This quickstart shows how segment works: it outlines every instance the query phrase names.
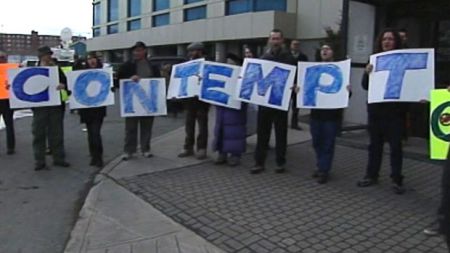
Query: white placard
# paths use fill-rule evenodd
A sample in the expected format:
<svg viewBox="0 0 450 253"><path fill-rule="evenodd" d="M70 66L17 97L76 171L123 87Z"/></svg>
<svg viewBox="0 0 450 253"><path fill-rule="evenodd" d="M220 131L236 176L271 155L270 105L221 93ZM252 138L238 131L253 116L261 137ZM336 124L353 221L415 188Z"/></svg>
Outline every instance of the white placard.
<svg viewBox="0 0 450 253"><path fill-rule="evenodd" d="M10 106L14 109L53 106L61 105L61 100L60 93L57 89L59 82L59 76L58 67L32 67L26 68L12 69L8 70L8 80L10 80Z"/></svg>
<svg viewBox="0 0 450 253"><path fill-rule="evenodd" d="M348 107L349 99L349 93L348 89L350 77L351 59L338 62L298 62L298 80L299 92L297 95L297 108L303 108L332 109Z"/></svg>
<svg viewBox="0 0 450 253"><path fill-rule="evenodd" d="M112 68L106 68L102 69L95 69L83 70L68 72L67 75L68 85L69 89L72 93L69 100L71 110L72 109L77 109L99 107L111 105L114 105L114 96L111 90L113 83L113 73Z"/></svg>
<svg viewBox="0 0 450 253"><path fill-rule="evenodd" d="M190 61L172 66L172 70L171 77L167 94L167 99L180 99L194 97L199 95L200 85L200 75L202 71L204 59L198 59Z"/></svg>
<svg viewBox="0 0 450 253"><path fill-rule="evenodd" d="M265 60L248 58L244 60L244 64L241 70L240 78L237 86L236 99L241 101L268 107L281 110L288 111L293 86L297 67L291 65Z"/></svg>
<svg viewBox="0 0 450 253"><path fill-rule="evenodd" d="M164 78L153 78L149 79L141 79L138 83L128 79L126 80L120 80L121 116L124 117L153 116L158 116L167 115L166 96L166 86Z"/></svg>
<svg viewBox="0 0 450 253"><path fill-rule="evenodd" d="M202 77L200 89L200 94L199 99L205 102L216 105L236 109L241 109L241 102L235 99L236 86L241 69L242 68L238 66L220 63L205 61L203 67Z"/></svg>
<svg viewBox="0 0 450 253"><path fill-rule="evenodd" d="M373 66L373 70L369 77L369 96L368 103L393 102L418 102L422 100L429 100L430 92L434 87L435 83L435 62L434 49L407 49L384 52L370 56L370 62Z"/></svg>

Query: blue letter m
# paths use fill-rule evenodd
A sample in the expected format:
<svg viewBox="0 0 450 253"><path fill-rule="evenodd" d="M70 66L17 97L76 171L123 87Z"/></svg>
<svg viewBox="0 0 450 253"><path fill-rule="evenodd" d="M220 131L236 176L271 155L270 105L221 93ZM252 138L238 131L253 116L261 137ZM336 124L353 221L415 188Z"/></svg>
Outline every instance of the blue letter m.
<svg viewBox="0 0 450 253"><path fill-rule="evenodd" d="M270 87L271 89L268 104L274 105L281 106L285 89L290 72L290 70L283 69L279 67L275 67L265 78L263 75L262 68L260 64L253 63L249 63L244 73L241 90L239 97L245 99L250 100L256 82L257 86L257 94L260 96L265 96Z"/></svg>

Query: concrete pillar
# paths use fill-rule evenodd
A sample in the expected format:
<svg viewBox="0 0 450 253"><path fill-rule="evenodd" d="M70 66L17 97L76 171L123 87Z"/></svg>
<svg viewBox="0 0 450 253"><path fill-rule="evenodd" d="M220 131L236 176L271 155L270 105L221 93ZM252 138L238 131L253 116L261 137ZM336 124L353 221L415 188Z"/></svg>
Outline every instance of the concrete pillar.
<svg viewBox="0 0 450 253"><path fill-rule="evenodd" d="M123 54L124 62L129 61L131 58L131 54L130 50L126 49L124 49Z"/></svg>
<svg viewBox="0 0 450 253"><path fill-rule="evenodd" d="M215 61L218 62L225 62L226 52L226 46L225 42L217 42L215 45Z"/></svg>
<svg viewBox="0 0 450 253"><path fill-rule="evenodd" d="M111 52L109 51L104 51L102 52L103 56L103 62L108 63L112 62L111 61Z"/></svg>
<svg viewBox="0 0 450 253"><path fill-rule="evenodd" d="M187 55L186 45L182 44L178 44L180 45L177 45L177 56L181 56L186 57Z"/></svg>
<svg viewBox="0 0 450 253"><path fill-rule="evenodd" d="M150 57L155 56L155 51L154 47L147 47L148 56Z"/></svg>

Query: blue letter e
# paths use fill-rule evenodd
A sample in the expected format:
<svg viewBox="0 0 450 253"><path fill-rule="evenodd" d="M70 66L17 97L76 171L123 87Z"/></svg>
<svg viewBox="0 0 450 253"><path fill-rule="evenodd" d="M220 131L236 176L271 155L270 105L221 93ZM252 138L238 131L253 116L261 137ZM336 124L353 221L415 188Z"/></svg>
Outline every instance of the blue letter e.
<svg viewBox="0 0 450 253"><path fill-rule="evenodd" d="M214 74L224 76L230 78L233 73L233 69L228 67L211 65L205 65L203 72L203 84L201 90L201 96L202 98L217 102L225 105L228 104L229 99L230 95L225 93L221 91L215 90L212 88L225 88L225 82L217 80L211 79L210 75Z"/></svg>

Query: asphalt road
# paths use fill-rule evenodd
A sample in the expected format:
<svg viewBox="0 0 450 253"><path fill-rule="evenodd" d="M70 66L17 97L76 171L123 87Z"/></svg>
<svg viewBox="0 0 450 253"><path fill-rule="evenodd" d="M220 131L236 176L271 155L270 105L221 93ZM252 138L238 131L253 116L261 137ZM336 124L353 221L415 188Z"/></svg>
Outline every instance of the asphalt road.
<svg viewBox="0 0 450 253"><path fill-rule="evenodd" d="M17 155L7 156L4 130L0 130L0 253L45 253L62 252L78 214L80 208L98 170L89 166L89 157L86 133L82 131L78 115L66 113L65 124L65 144L68 162L73 165L69 168L53 168L49 171L35 172L31 142L31 117L16 120ZM108 107L108 115L105 121L102 133L105 151L105 162L107 163L122 153L124 134L124 120L119 117L118 106ZM183 122L182 116L177 118L165 117L156 118L153 130L153 137L163 134L182 126ZM51 157L47 157L47 163L51 166Z"/></svg>

